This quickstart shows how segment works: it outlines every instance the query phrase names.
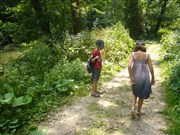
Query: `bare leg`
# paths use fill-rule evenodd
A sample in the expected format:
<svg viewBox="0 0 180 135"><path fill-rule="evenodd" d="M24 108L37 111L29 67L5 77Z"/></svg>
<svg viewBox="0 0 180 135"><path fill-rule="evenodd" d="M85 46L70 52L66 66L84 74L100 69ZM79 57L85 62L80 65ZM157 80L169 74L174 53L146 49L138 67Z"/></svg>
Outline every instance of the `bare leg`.
<svg viewBox="0 0 180 135"><path fill-rule="evenodd" d="M93 81L92 86L92 92L98 91L97 90L97 81Z"/></svg>
<svg viewBox="0 0 180 135"><path fill-rule="evenodd" d="M141 112L142 105L143 103L143 99L140 99L139 97L138 104L138 112Z"/></svg>
<svg viewBox="0 0 180 135"><path fill-rule="evenodd" d="M135 109L137 97L133 95L132 98L132 109Z"/></svg>
<svg viewBox="0 0 180 135"><path fill-rule="evenodd" d="M97 92L97 81L93 81L92 85L92 89L91 96L97 97L101 97L100 96Z"/></svg>
<svg viewBox="0 0 180 135"><path fill-rule="evenodd" d="M132 98L132 103L131 116L135 117L133 116L135 116L135 111L136 113L135 109L137 97L133 95Z"/></svg>

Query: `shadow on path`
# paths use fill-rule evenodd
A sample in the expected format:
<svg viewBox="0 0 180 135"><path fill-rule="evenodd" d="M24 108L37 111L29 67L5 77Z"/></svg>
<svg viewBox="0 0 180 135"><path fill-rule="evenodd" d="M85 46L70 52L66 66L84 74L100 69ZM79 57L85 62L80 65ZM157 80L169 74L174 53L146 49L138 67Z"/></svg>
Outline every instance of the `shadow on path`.
<svg viewBox="0 0 180 135"><path fill-rule="evenodd" d="M156 85L151 88L153 92L150 97L150 98L144 101L143 108L146 114L139 118L137 117L133 119L130 115L131 107L131 98L132 94L129 80L127 68L118 73L109 81L102 85L101 91L106 91L100 98L94 98L89 95L79 100L70 106L65 106L61 109L52 117L45 123L42 123L41 126L47 129L47 135L164 135L167 128L162 112L166 106L163 95L161 89L161 80L159 72L158 61L159 57L157 52L152 54L152 58L154 65L156 81ZM152 48L158 48L158 46L153 45Z"/></svg>

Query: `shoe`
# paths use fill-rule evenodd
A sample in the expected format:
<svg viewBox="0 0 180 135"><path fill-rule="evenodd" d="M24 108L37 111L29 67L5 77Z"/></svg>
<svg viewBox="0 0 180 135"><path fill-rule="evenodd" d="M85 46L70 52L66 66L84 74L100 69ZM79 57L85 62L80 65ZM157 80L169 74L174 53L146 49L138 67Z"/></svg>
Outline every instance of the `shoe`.
<svg viewBox="0 0 180 135"><path fill-rule="evenodd" d="M98 93L94 92L92 92L91 95L93 97L100 97L100 95Z"/></svg>
<svg viewBox="0 0 180 135"><path fill-rule="evenodd" d="M133 116L134 117L136 113L134 108L132 108L131 111L131 116Z"/></svg>
<svg viewBox="0 0 180 135"><path fill-rule="evenodd" d="M104 94L103 93L99 91L94 91L100 95Z"/></svg>
<svg viewBox="0 0 180 135"><path fill-rule="evenodd" d="M137 116L140 117L143 115L145 115L145 112L143 111L141 112L137 112Z"/></svg>

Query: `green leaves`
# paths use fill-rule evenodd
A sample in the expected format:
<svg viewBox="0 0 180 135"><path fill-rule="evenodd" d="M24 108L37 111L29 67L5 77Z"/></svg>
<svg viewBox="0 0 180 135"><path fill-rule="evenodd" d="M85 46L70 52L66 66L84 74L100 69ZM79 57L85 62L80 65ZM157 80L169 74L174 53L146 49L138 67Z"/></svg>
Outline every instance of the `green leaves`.
<svg viewBox="0 0 180 135"><path fill-rule="evenodd" d="M13 93L8 93L4 95L5 96L0 95L0 103L3 104L8 104L13 106L11 107L15 107L24 105L28 104L32 101L32 97L28 96L23 96L16 98Z"/></svg>
<svg viewBox="0 0 180 135"><path fill-rule="evenodd" d="M32 101L32 97L28 96L20 96L22 97L15 98L12 103L12 106L15 107L24 105L28 104Z"/></svg>
<svg viewBox="0 0 180 135"><path fill-rule="evenodd" d="M87 73L86 72L85 64L84 64L79 60L74 60L76 61L68 62L60 63L55 66L50 71L50 72L45 75L45 80L43 86L43 91L51 91L59 93L62 95L65 95L70 94L70 93L75 91L78 85L79 86L81 84L87 83L90 79Z"/></svg>
<svg viewBox="0 0 180 135"><path fill-rule="evenodd" d="M14 89L12 87L9 83L5 83L4 85L4 89L6 89L8 91L12 91Z"/></svg>
<svg viewBox="0 0 180 135"><path fill-rule="evenodd" d="M179 134L180 114L180 73L180 45L179 47L180 40L180 36L179 38L180 31L176 30L174 31L170 31L166 32L166 34L162 36L162 40L161 40L163 49L165 56L164 54L163 62L167 64L168 61L168 65L165 72L167 77L166 78L164 84L165 84L166 94L166 98L168 105L167 111L169 119L173 120L171 122L172 126L169 129L169 134Z"/></svg>
<svg viewBox="0 0 180 135"><path fill-rule="evenodd" d="M104 68L101 76L108 76L112 70L119 70L120 65L124 65L124 62L121 62L125 57L126 59L133 46L133 40L128 36L128 32L120 22L113 27L105 29L89 31L84 31L75 36L67 34L65 37L65 40L57 42L48 38L44 40L33 41L28 44L26 43L25 45L28 49L24 51L23 55L18 59L12 62L5 65L3 74L0 78L0 87L1 91L0 100L0 110L2 110L0 117L0 125L3 133L8 133L15 132L18 127L23 125L24 123L30 127L29 125L34 126L34 121L40 121L46 119L47 111L53 108L55 108L60 104L64 104L69 101L64 99L67 95L86 95L88 92L91 80L91 76L86 72L85 62L94 48L95 48L95 41L98 35L102 35L101 39L102 38L105 42L105 49L102 53L104 61ZM114 63L118 64L119 68L114 68ZM48 47L47 41L52 45L52 47ZM27 131L28 129L24 129Z"/></svg>
<svg viewBox="0 0 180 135"><path fill-rule="evenodd" d="M40 127L34 131L31 132L31 135L46 135L47 133L47 129L42 127Z"/></svg>
<svg viewBox="0 0 180 135"><path fill-rule="evenodd" d="M0 100L0 103L5 104L10 104L13 98L14 98L14 94L12 93L8 93L3 96L1 94L0 98L1 96L2 100ZM3 97L3 98L2 99L2 97Z"/></svg>

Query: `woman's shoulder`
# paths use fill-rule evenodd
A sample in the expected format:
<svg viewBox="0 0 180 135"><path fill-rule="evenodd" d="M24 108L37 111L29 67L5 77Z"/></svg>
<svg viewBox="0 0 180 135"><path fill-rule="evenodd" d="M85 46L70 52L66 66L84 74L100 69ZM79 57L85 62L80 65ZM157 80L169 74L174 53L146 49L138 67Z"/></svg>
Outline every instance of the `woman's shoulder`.
<svg viewBox="0 0 180 135"><path fill-rule="evenodd" d="M138 52L137 54L147 55L151 55L147 52Z"/></svg>

